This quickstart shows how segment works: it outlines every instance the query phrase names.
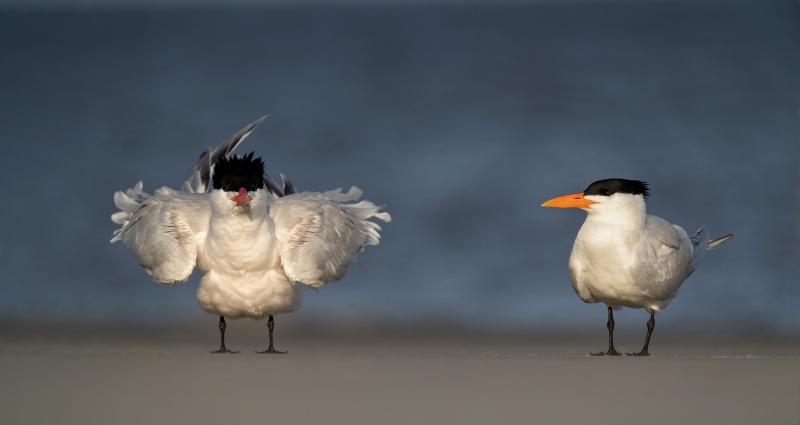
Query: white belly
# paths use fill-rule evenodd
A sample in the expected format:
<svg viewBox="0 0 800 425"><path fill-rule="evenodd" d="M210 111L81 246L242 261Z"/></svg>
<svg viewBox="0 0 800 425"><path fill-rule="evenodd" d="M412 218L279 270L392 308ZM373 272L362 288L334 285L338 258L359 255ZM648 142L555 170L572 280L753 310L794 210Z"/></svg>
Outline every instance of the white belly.
<svg viewBox="0 0 800 425"><path fill-rule="evenodd" d="M197 293L197 298L200 305L204 310L212 314L233 318L247 317L258 319L271 315L291 312L299 308L302 291L278 269L260 273L250 273L238 276L221 274L211 270L202 278Z"/></svg>
<svg viewBox="0 0 800 425"><path fill-rule="evenodd" d="M627 261L635 261L636 257L631 254L629 241L622 243L613 240L609 244L576 239L570 259L570 277L574 288L579 297L585 302L592 303L602 302L616 309L623 306L633 308L647 308L659 301L653 299L630 280L627 268L636 267L636 263L628 264Z"/></svg>
<svg viewBox="0 0 800 425"><path fill-rule="evenodd" d="M201 307L209 313L232 318L247 317L258 319L270 315L293 312L300 306L301 292L291 280L287 278L280 263L278 243L274 235L274 225L264 210L267 205L252 201L250 214L219 214L219 218L213 215L203 247L198 253L198 266L204 273L197 292L197 298Z"/></svg>

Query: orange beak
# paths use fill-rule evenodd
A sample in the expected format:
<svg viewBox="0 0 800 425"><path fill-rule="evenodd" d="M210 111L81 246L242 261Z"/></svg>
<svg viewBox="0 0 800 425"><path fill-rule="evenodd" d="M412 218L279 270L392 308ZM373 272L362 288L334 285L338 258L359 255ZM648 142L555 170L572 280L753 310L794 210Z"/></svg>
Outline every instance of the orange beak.
<svg viewBox="0 0 800 425"><path fill-rule="evenodd" d="M230 200L236 203L236 206L245 206L249 204L252 199L245 188L241 188L237 195L233 196Z"/></svg>
<svg viewBox="0 0 800 425"><path fill-rule="evenodd" d="M589 208L594 204L599 203L585 198L583 193L577 193L562 196L549 200L542 205L543 207L566 208L580 208L584 209Z"/></svg>

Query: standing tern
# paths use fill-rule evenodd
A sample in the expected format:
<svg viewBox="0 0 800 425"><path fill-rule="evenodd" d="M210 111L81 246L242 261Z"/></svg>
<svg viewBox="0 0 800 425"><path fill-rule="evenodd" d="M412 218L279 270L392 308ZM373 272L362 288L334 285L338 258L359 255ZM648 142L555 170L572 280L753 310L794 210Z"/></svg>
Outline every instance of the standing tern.
<svg viewBox="0 0 800 425"><path fill-rule="evenodd" d="M604 302L608 307L608 318L609 350L591 355L619 356L613 345L614 320L612 311L624 307L645 309L650 315L645 343L641 352L628 355L649 356L648 348L655 321L655 313L666 308L677 294L681 285L694 271L708 250L732 238L734 233L709 241L708 231L703 226L691 237L680 227L655 216L646 214L646 202L649 192L647 184L639 180L614 179L595 181L584 192L557 197L546 202L541 206L560 208L580 208L589 213L575 240L569 262L570 279L577 295L586 303Z"/></svg>
<svg viewBox="0 0 800 425"><path fill-rule="evenodd" d="M342 278L365 245L378 245L380 225L367 220L374 217L388 223L392 218L378 206L366 200L355 203L363 193L355 186L345 193L339 189L322 193L311 192L297 193L287 178L281 174L283 185L279 186L265 173L263 160L252 153L242 156L228 156L266 116L262 117L232 136L215 149L209 148L203 152L179 191L164 187L151 196L142 191L142 182L125 192L115 192L114 201L119 210L111 219L121 225L110 242L122 241L131 249L142 267L157 283L171 285L187 281L196 266L204 273L196 295L199 304L207 312L219 316L221 347L213 353L236 353L225 348L225 317L261 319L268 316L269 348L258 353L281 353L273 347L274 314L293 312L300 307L301 291L296 282L315 289Z"/></svg>

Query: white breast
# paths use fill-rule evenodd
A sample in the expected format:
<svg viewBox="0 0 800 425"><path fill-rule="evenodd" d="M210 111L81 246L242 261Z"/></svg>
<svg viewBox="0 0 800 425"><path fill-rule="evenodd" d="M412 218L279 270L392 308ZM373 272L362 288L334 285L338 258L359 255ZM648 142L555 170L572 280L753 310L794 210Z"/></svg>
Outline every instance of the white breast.
<svg viewBox="0 0 800 425"><path fill-rule="evenodd" d="M666 307L677 294L679 288L690 272L691 246L686 234L659 217L646 215L643 198L638 206L639 199L628 197L617 203L592 207L575 241L570 259L570 277L576 292L583 301L592 303L602 302L615 308L624 306L658 311Z"/></svg>
<svg viewBox="0 0 800 425"><path fill-rule="evenodd" d="M690 272L689 267L691 248L687 243L665 243L657 238L653 238L650 231L639 233L630 233L622 232L618 234L594 232L589 231L587 237L579 236L575 243L570 260L570 274L573 285L579 296L586 302L603 302L615 308L622 307L653 309L659 311L665 308L677 294L679 288Z"/></svg>
<svg viewBox="0 0 800 425"><path fill-rule="evenodd" d="M570 275L575 291L583 301L592 303L597 302L603 302L613 307L625 306L638 307L642 296L641 292L628 280L624 270L630 266L634 257L631 247L636 243L634 235L604 226L599 226L587 220L576 238L570 258Z"/></svg>
<svg viewBox="0 0 800 425"><path fill-rule="evenodd" d="M267 213L271 199L264 190L259 190L254 195L249 207L235 207L223 191L212 194L212 215L203 250L198 256L198 267L205 273L197 293L198 300L202 308L210 313L233 318L245 316L255 318L294 311L299 307L301 292L285 275L280 263L278 242L275 237L274 224Z"/></svg>

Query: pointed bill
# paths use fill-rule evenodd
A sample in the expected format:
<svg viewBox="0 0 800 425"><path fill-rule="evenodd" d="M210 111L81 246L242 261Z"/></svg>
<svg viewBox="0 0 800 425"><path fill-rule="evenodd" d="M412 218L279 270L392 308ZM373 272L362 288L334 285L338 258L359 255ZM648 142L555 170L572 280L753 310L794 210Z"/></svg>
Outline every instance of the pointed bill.
<svg viewBox="0 0 800 425"><path fill-rule="evenodd" d="M235 202L236 206L247 206L251 202L253 198L249 195L246 189L241 188L237 194L229 199L234 202Z"/></svg>
<svg viewBox="0 0 800 425"><path fill-rule="evenodd" d="M591 205L598 203L598 202L585 198L584 193L579 193L566 195L551 199L540 206L544 207L565 208L583 208L581 209L591 208Z"/></svg>

